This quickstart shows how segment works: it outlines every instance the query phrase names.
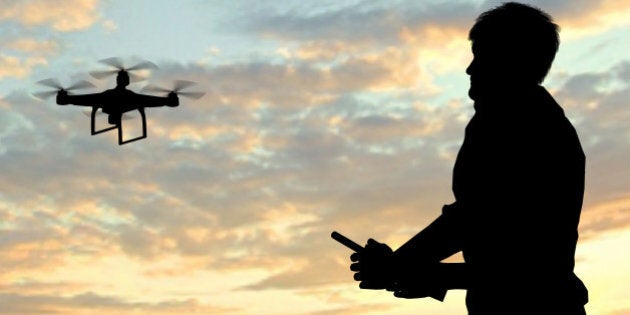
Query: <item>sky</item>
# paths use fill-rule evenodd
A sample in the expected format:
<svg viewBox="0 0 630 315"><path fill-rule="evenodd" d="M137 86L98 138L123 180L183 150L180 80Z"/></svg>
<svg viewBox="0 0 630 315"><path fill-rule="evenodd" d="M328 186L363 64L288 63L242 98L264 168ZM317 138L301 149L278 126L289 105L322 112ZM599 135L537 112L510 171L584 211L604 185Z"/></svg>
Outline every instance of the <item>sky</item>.
<svg viewBox="0 0 630 315"><path fill-rule="evenodd" d="M0 0L0 313L7 315L40 314L305 314L309 315L384 314L466 314L463 291L450 291L443 303L430 299L400 300L385 292L360 290L349 269L349 250L330 239L333 229L362 244L371 237L397 248L439 215L442 205L454 202L450 188L452 167L467 123L473 113L465 70L472 57L467 34L477 15L501 2L472 0L314 1L245 1ZM630 254L630 170L627 162L630 155L630 2L619 0L524 1L546 10L560 26L561 45L554 64L543 85L552 93L576 128L587 158L585 201L580 222L575 271L589 289L588 315L629 315ZM207 93L201 100L181 98L180 107L147 108L148 138L119 147L114 131L92 136L84 108L56 105L54 99L40 100L32 95L47 89L35 82L54 77L67 86L84 78L97 85L86 94L114 87L115 78L97 80L87 73L108 68L97 61L117 56L129 66L141 60L153 61L160 68L139 73L149 79L128 86L137 92L148 83L168 87L177 79L198 82L191 90ZM138 115L123 122L131 134L138 129Z"/></svg>

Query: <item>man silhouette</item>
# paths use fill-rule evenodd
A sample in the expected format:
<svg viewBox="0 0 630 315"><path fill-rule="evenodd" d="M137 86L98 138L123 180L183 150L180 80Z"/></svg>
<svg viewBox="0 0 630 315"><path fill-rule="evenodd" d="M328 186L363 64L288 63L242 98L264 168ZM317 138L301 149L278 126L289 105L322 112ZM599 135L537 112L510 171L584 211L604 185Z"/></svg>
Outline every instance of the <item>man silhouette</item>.
<svg viewBox="0 0 630 315"><path fill-rule="evenodd" d="M550 68L559 45L557 26L547 14L531 6L510 2L481 14L469 33L474 57L466 71L470 78L469 96L474 102L475 113L466 128L464 140L454 166L452 188L456 202L444 206L440 215L429 225L394 252L386 245L370 239L364 250L351 256L356 279L364 289L388 289L401 298L419 298L429 296L442 299L448 289L467 289L466 304L469 315L502 314L553 314L570 315L585 314L584 306L588 300L586 288L573 271L575 250L578 237L577 229L583 200L585 157L575 130L551 95L540 85ZM440 261L460 251L464 252L464 263L444 263Z"/></svg>

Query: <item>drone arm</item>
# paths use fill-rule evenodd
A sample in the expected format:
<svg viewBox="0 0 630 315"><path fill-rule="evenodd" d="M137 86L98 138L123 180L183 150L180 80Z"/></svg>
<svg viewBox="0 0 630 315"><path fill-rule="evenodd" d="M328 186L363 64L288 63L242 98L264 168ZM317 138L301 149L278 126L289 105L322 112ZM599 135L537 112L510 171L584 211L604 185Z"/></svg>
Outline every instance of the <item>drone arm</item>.
<svg viewBox="0 0 630 315"><path fill-rule="evenodd" d="M59 91L57 97L57 104L62 105L70 104L74 105L85 106L93 106L97 104L102 103L103 100L102 93L89 94L73 95L69 95L64 91Z"/></svg>
<svg viewBox="0 0 630 315"><path fill-rule="evenodd" d="M154 107L171 106L171 107L179 105L179 99L175 93L172 93L165 97L156 96L141 94L135 94L135 103L143 106L144 107Z"/></svg>

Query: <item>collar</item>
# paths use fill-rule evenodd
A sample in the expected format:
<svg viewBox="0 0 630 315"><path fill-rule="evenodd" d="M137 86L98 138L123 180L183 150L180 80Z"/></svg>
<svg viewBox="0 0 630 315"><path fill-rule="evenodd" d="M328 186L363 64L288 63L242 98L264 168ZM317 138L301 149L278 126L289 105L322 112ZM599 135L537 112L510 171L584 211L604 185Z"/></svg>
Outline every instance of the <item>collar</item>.
<svg viewBox="0 0 630 315"><path fill-rule="evenodd" d="M475 101L474 106L476 113L485 114L501 114L521 112L529 112L538 108L545 104L552 103L556 104L551 95L547 92L545 88L539 85L526 85L528 86L508 87L499 88L491 95L486 95L481 101Z"/></svg>

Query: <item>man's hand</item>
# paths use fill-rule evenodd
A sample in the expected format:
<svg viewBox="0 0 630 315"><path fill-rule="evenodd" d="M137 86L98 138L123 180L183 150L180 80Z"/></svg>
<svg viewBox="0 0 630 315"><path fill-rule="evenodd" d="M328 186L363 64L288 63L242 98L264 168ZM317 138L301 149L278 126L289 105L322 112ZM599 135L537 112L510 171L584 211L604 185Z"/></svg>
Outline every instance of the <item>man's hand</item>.
<svg viewBox="0 0 630 315"><path fill-rule="evenodd" d="M439 301L443 301L447 290L444 288L437 287L430 285L423 284L422 282L396 281L393 286L387 290L394 291L394 296L398 298L413 299L431 297Z"/></svg>
<svg viewBox="0 0 630 315"><path fill-rule="evenodd" d="M411 299L431 297L442 302L449 288L464 288L465 276L464 264L448 263L423 263L411 262L412 266L407 262L399 262L396 264L399 271L393 286L387 290L394 291L394 296L400 298Z"/></svg>
<svg viewBox="0 0 630 315"><path fill-rule="evenodd" d="M350 258L354 262L350 267L351 271L355 271L354 278L356 281L360 281L360 289L385 289L393 286L394 280L393 274L395 267L393 263L393 251L388 245L369 239L364 249L360 252L352 254Z"/></svg>

